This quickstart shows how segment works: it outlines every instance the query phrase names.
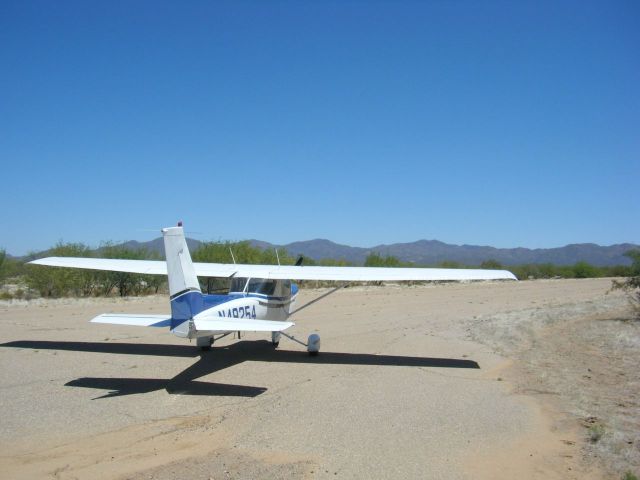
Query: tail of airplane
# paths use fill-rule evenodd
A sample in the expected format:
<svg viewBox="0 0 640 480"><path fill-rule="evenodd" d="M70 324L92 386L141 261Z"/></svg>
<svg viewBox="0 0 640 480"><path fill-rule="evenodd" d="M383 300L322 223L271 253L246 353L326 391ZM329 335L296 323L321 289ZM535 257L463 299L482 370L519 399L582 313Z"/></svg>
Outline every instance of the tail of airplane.
<svg viewBox="0 0 640 480"><path fill-rule="evenodd" d="M187 321L204 310L203 297L184 234L183 226L166 228L162 230L164 240L172 317L171 328L178 336L189 336Z"/></svg>
<svg viewBox="0 0 640 480"><path fill-rule="evenodd" d="M171 298L186 292L191 291L201 292L199 282L195 272L184 234L183 226L176 226L162 229L164 240L169 286L169 291Z"/></svg>

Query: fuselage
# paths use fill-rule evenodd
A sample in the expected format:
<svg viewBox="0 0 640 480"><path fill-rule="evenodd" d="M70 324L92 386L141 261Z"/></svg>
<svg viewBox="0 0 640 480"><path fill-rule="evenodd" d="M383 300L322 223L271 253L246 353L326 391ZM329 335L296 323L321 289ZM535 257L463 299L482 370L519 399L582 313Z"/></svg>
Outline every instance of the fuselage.
<svg viewBox="0 0 640 480"><path fill-rule="evenodd" d="M297 285L288 280L278 280L251 278L234 278L231 282L228 294L220 295L204 294L192 291L182 293L171 300L173 322L171 331L177 336L191 338L199 336L223 333L229 331L194 331L188 321L196 315L203 315L215 317L280 321L286 321L293 310L298 291Z"/></svg>

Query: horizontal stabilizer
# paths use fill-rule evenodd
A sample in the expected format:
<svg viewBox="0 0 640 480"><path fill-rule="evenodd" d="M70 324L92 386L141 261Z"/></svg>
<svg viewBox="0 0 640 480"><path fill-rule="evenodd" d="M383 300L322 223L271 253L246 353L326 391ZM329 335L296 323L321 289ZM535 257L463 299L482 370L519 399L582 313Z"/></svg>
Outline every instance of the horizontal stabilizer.
<svg viewBox="0 0 640 480"><path fill-rule="evenodd" d="M170 326L171 316L169 315L121 314L101 314L90 321L92 322L122 325L141 326L164 327Z"/></svg>
<svg viewBox="0 0 640 480"><path fill-rule="evenodd" d="M211 317L207 318L200 318L195 317L194 324L196 329L202 331L245 331L268 332L282 331L294 325L293 322L247 319L223 317L215 318Z"/></svg>

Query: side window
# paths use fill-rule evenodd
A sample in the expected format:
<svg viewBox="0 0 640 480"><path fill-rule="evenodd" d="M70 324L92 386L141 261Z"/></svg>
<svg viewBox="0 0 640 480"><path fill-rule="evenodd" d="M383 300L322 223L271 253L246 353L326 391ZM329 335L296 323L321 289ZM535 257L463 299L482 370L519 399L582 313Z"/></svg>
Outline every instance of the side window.
<svg viewBox="0 0 640 480"><path fill-rule="evenodd" d="M251 279L249 283L248 292L253 293L257 293L267 295L273 295L275 289L276 283L274 280L258 279Z"/></svg>
<svg viewBox="0 0 640 480"><path fill-rule="evenodd" d="M247 278L233 278L231 281L229 291L232 292L243 292L247 281Z"/></svg>

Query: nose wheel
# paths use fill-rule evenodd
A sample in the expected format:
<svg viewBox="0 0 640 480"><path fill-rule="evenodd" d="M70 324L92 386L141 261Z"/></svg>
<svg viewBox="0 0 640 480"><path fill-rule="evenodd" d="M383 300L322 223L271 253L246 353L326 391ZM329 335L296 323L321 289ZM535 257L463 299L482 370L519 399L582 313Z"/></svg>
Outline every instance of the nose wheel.
<svg viewBox="0 0 640 480"><path fill-rule="evenodd" d="M272 332L272 344L273 342L274 334L279 333L277 334L282 335L297 343L298 343L306 347L309 355L314 356L318 355L320 348L320 336L316 333L309 335L307 344L305 343L295 338L295 337L284 332Z"/></svg>
<svg viewBox="0 0 640 480"><path fill-rule="evenodd" d="M317 334L312 334L308 336L307 350L310 356L317 356L320 350L320 336Z"/></svg>

